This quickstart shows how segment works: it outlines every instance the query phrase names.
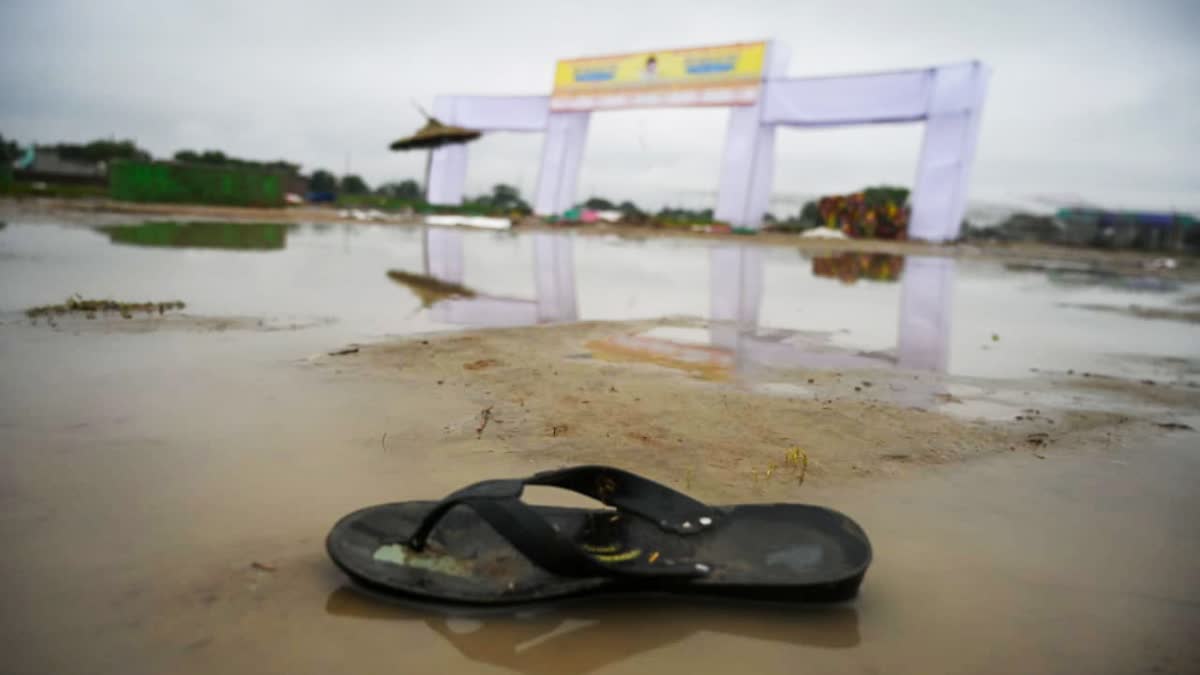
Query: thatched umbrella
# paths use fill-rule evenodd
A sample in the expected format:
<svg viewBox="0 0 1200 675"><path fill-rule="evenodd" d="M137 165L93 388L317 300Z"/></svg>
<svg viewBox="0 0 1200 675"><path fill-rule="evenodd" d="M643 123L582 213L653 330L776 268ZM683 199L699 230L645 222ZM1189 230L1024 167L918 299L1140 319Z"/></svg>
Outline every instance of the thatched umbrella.
<svg viewBox="0 0 1200 675"><path fill-rule="evenodd" d="M465 143L481 137L481 132L451 125L444 124L432 117L427 117L427 124L414 134L395 141L389 146L392 151L404 151L418 149L435 149L445 145Z"/></svg>
<svg viewBox="0 0 1200 675"><path fill-rule="evenodd" d="M427 120L425 125L414 134L397 140L390 144L390 149L394 151L404 151L422 149L429 151L426 165L424 189L427 197L428 190L432 151L437 148L454 144L463 144L478 139L481 135L480 131L444 124L417 106L418 110Z"/></svg>

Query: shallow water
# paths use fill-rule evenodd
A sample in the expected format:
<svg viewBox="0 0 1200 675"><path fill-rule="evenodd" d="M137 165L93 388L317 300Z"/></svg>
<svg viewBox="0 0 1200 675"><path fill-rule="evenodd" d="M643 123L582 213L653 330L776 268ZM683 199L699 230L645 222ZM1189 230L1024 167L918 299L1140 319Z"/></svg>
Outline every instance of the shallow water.
<svg viewBox="0 0 1200 675"><path fill-rule="evenodd" d="M1026 377L1030 368L1092 370L1134 377L1193 377L1163 357L1196 360L1197 326L1058 307L1061 302L1168 307L1195 288L1133 292L1126 283L1058 284L1041 271L1008 272L998 263L905 259L899 282L843 282L814 274L814 262L793 250L547 235L475 233L366 226L298 227L256 234L253 249L229 248L246 233L188 228L183 248L173 232L113 238L104 230L16 224L0 231L0 537L8 543L0 564L0 652L8 672L515 672L531 673L715 672L1197 672L1200 668L1200 529L1200 462L1192 433L1165 433L1135 447L1104 446L1077 453L1002 455L964 465L931 468L916 478L803 488L803 499L849 512L870 534L877 554L858 601L842 607L797 609L636 598L485 615L445 613L382 602L353 590L326 559L321 540L334 519L367 503L439 496L480 477L529 473L529 460L468 445L415 447L405 443L408 428L463 414L437 397L401 397L387 381L365 381L305 365L305 355L388 335L484 324L693 315L722 321L652 337L729 348L746 368L782 361L847 369L897 362L968 375ZM59 330L29 323L19 312L30 305L58 302L72 293L126 300L185 300L188 314L248 316L311 327L294 330L164 330L132 334L63 321ZM386 277L388 269L434 273L478 292L425 308L416 294ZM819 262L819 270L878 269L879 262ZM766 394L795 395L803 386L761 383ZM915 277L937 293L904 290Z"/></svg>
<svg viewBox="0 0 1200 675"><path fill-rule="evenodd" d="M711 331L711 344L734 348L742 362L778 361L781 344L812 354L813 335L797 338L779 331L799 331L815 335L841 352L838 356L794 357L804 367L845 368L879 363L878 357L910 367L989 377L1025 377L1031 369L1092 371L1141 379L1165 376L1161 359L1197 357L1197 324L1146 319L1078 307L1088 305L1173 308L1200 285L1075 272L1065 281L1060 270L1006 269L1000 262L848 254L814 258L795 250L663 239L634 241L541 232L529 235L366 225L242 225L227 223L151 224L94 228L12 224L0 231L0 315L13 316L30 306L61 302L71 294L124 300L182 300L197 315L262 317L283 324L328 325L295 340L301 346L325 345L330 341L357 342L388 335L454 329L463 326L525 325L545 321L656 318L675 314L707 318L728 323ZM423 307L416 292L388 278L388 270L424 274L466 286L478 294Z"/></svg>

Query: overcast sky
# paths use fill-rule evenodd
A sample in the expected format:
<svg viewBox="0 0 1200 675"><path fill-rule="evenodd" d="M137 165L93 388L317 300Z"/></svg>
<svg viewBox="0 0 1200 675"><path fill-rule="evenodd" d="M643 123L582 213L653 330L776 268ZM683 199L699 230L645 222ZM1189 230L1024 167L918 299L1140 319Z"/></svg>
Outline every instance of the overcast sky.
<svg viewBox="0 0 1200 675"><path fill-rule="evenodd" d="M388 152L387 143L416 129L422 121L409 99L429 106L437 93L548 94L556 58L761 39L778 39L791 47L791 76L918 67L978 58L993 67L972 190L972 202L1055 203L1074 200L1109 206L1200 209L1200 2L1001 1L814 2L810 1L494 2L363 0L311 3L295 0L144 0L1 0L0 5L0 134L24 142L83 141L98 137L132 138L159 157L183 148L213 148L250 159L292 159L311 169L351 170L377 182L421 176L423 155ZM594 115L579 190L644 203L712 204L727 112L718 108L606 112ZM833 130L783 130L779 135L774 208L782 211L813 192L848 191L880 181L911 186L921 135L921 125L889 125ZM471 145L470 193L500 181L517 183L528 194L536 177L541 137L535 134L496 134Z"/></svg>

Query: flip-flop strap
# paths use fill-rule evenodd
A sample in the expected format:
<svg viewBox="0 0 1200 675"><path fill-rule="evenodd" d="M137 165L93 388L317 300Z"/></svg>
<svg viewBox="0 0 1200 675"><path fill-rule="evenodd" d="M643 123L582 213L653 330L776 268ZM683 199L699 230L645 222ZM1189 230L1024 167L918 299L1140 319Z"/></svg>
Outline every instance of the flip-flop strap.
<svg viewBox="0 0 1200 675"><path fill-rule="evenodd" d="M543 472L526 478L489 480L473 484L456 491L445 498L427 515L409 541L419 547L444 513L450 508L468 498L520 498L526 485L554 486L573 491L593 498L624 512L636 515L653 523L664 530L682 535L695 534L715 524L720 514L711 507L658 483L621 469L598 465L586 465Z"/></svg>
<svg viewBox="0 0 1200 675"><path fill-rule="evenodd" d="M624 470L600 465L587 465L538 473L524 480L524 484L558 487L586 495L622 511L635 514L656 524L664 530L684 535L693 534L713 525L718 517L718 512L707 505L661 484Z"/></svg>
<svg viewBox="0 0 1200 675"><path fill-rule="evenodd" d="M517 497L465 497L444 508L443 513L454 506L469 507L531 562L549 572L564 577L595 577L600 576L693 578L706 575L710 570L709 566L692 561L676 560L652 562L641 557L617 563L602 562L560 534L553 525ZM411 548L420 549L411 538L407 543ZM435 509L442 509L444 505L440 504Z"/></svg>
<svg viewBox="0 0 1200 675"><path fill-rule="evenodd" d="M546 570L563 576L636 575L702 576L708 573L708 567L701 563L676 563L651 566L622 564L618 567L600 562L555 531L552 525L520 500L525 485L555 486L589 496L621 511L649 520L662 529L680 535L694 534L715 524L719 514L714 509L658 483L619 469L603 466L580 466L566 469L543 472L523 479L502 479L485 481L468 486L453 493L434 506L404 543L416 550L422 549L428 537L445 513L456 506L468 506L533 562Z"/></svg>

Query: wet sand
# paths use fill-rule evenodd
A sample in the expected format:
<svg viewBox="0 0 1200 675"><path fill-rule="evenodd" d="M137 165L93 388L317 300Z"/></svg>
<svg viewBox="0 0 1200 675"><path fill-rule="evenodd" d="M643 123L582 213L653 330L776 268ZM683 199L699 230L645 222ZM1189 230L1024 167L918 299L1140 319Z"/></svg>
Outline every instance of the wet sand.
<svg viewBox="0 0 1200 675"><path fill-rule="evenodd" d="M891 360L793 336L775 345L766 363L677 337L725 329L719 322L681 318L377 336L344 355L346 332L324 323L266 331L291 319L267 315L214 329L222 316L188 304L190 317L69 319L55 327L7 314L0 326L0 534L10 545L0 565L0 645L8 672L251 672L412 671L560 673L813 672L1195 672L1200 669L1200 529L1200 457L1196 451L1200 414L1196 359L1148 354L1125 360L1157 379L1068 371L1052 362L1003 378L905 370ZM322 538L338 516L369 503L437 497L474 480L591 461L615 462L715 502L793 500L828 505L854 516L872 537L877 556L856 602L828 608L769 607L640 597L478 615L443 612L382 601L356 591L325 557ZM806 367L813 343L850 365L836 368ZM810 460L803 473L785 457L797 446ZM577 503L540 489L536 501Z"/></svg>
<svg viewBox="0 0 1200 675"><path fill-rule="evenodd" d="M830 484L853 478L906 474L928 465L966 461L1001 452L1047 456L1102 444L1121 444L1178 415L1200 413L1200 391L1107 378L1109 407L1095 409L1079 404L1061 407L1041 403L1041 392L1095 391L1092 377L1047 377L1029 381L1004 382L891 369L827 371L767 367L750 374L736 372L730 353L709 347L699 349L664 340L630 341L663 328L697 324L693 321L662 320L651 322L608 322L497 330L431 338L414 338L363 347L352 355L320 357L313 363L347 378L389 382L399 391L411 391L455 405L457 413L448 425L402 436L404 443L448 446L515 455L543 464L596 463L630 466L709 500L790 499L804 483ZM973 414L989 398L1004 418L987 420ZM796 447L808 458L805 472L786 455ZM1143 412L1113 410L1121 402L1146 406ZM663 357L658 344L676 349L675 358ZM954 395L969 387L976 395ZM1007 410L995 400L1012 400Z"/></svg>
<svg viewBox="0 0 1200 675"><path fill-rule="evenodd" d="M1022 439L1047 423L969 421L854 392L829 373L814 373L813 398L786 398L658 365L583 358L596 337L642 330L646 324L561 326L409 338L360 348L359 352L272 361L248 346L255 334L216 344L203 333L163 333L132 346L128 334L66 334L24 324L4 326L2 536L16 544L4 558L4 652L13 672L327 672L340 669L493 672L793 672L797 662L818 670L884 672L1195 672L1200 656L1192 637L1200 622L1200 536L1193 525L1200 508L1195 433L1156 428L1155 417L1041 410L1055 421L1052 444L1032 448ZM335 518L366 503L437 496L479 477L522 474L575 461L614 461L714 501L803 500L842 508L865 525L878 556L856 603L825 609L767 608L640 598L479 617L459 617L377 601L354 591L325 558L321 539ZM762 474L792 443L807 449L811 462L803 484L789 467ZM1155 386L1181 420L1197 423L1195 394ZM873 391L907 378L894 373L875 373ZM483 407L493 414L480 432Z"/></svg>

